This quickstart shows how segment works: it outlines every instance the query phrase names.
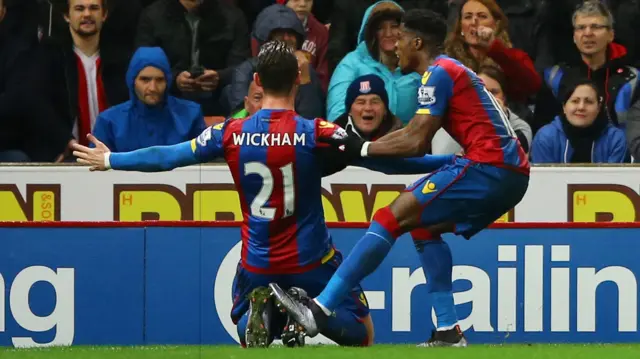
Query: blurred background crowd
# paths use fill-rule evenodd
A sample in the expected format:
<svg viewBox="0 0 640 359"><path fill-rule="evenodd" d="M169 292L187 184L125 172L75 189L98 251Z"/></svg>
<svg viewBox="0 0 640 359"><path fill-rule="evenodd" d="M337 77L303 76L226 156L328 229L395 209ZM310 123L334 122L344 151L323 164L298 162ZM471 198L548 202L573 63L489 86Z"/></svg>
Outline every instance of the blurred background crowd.
<svg viewBox="0 0 640 359"><path fill-rule="evenodd" d="M534 163L629 163L640 155L640 109L637 67L640 63L640 38L634 34L633 20L640 18L639 0L409 0L403 1L339 0L0 0L0 162L74 162L69 148L74 142L86 143L86 134L92 133L114 151L127 151L154 145L170 145L194 138L208 125L230 118L245 118L261 109L262 90L252 79L260 44L275 38L286 42L295 50L301 74L296 99L296 111L305 118L321 117L347 127L370 141L407 124L416 112L420 74L402 74L398 68L395 47L403 12L415 8L427 8L442 14L450 27L444 51L478 74L500 103L520 141ZM442 129L434 137L432 153L458 153L460 146Z"/></svg>

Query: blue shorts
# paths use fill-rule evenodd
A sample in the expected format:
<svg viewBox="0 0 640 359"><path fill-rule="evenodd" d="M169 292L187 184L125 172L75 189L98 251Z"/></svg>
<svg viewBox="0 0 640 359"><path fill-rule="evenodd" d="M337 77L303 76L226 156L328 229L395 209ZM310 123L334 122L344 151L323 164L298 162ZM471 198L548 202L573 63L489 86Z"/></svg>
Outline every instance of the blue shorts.
<svg viewBox="0 0 640 359"><path fill-rule="evenodd" d="M416 197L422 206L420 218L423 227L445 223L455 223L454 233L461 235L468 239L488 226L517 205L525 195L529 181L529 176L512 170L474 162L464 158L458 158L455 162L444 166L415 182L406 189Z"/></svg>
<svg viewBox="0 0 640 359"><path fill-rule="evenodd" d="M342 261L342 255L339 251L335 251L335 253L324 263L318 267L307 272L303 273L287 275L267 275L248 272L239 263L233 285L233 304L231 315L233 322L237 324L240 319L249 310L249 301L248 296L256 287L267 287L270 283L275 282L285 290L291 287L298 287L304 289L311 299L317 297L325 287L335 272ZM343 308L353 313L354 317L359 320L365 318L369 313L368 302L361 287L359 286L353 288L349 296L340 304L338 308Z"/></svg>

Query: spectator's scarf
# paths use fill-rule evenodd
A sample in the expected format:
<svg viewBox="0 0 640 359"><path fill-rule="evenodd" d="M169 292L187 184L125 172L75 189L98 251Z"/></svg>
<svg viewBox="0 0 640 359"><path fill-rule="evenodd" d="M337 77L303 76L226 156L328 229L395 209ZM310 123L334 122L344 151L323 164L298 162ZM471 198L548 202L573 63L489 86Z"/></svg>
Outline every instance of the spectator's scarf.
<svg viewBox="0 0 640 359"><path fill-rule="evenodd" d="M88 145L87 134L92 133L91 122L91 116L88 90L89 91L86 74L83 63L80 57L76 53L76 60L78 72L78 142L86 146ZM97 93L99 113L107 109L107 99L101 76L102 65L99 57L96 62L97 71L96 72L96 79Z"/></svg>
<svg viewBox="0 0 640 359"><path fill-rule="evenodd" d="M608 119L606 115L606 111L602 109L591 126L582 128L571 125L564 114L561 117L562 128L568 140L570 145L573 149L573 153L568 163L592 163L592 152L594 143L602 134L608 123Z"/></svg>

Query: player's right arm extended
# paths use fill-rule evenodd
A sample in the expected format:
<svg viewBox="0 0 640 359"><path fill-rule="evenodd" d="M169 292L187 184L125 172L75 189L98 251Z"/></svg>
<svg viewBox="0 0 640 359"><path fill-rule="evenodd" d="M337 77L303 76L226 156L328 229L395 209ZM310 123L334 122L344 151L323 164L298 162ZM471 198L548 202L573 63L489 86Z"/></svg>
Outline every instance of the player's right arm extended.
<svg viewBox="0 0 640 359"><path fill-rule="evenodd" d="M215 158L223 156L224 153L222 135L225 122L205 129L197 138L171 146L155 146L125 153L112 153L104 160L108 160L108 165L115 170L149 172L155 172L168 171L178 167L183 167L200 163L208 162Z"/></svg>
<svg viewBox="0 0 640 359"><path fill-rule="evenodd" d="M441 126L441 121L440 117L423 114L417 114L405 128L391 133L374 142L365 144L366 148L363 150L365 157L370 156L376 157L378 156L411 157L423 156L428 152L430 148L431 141L436 132Z"/></svg>
<svg viewBox="0 0 640 359"><path fill-rule="evenodd" d="M201 162L196 153L192 149L192 141L188 141L170 146L156 146L145 148L130 152L118 153L108 153L108 167L115 170L149 172L156 172L169 171L175 168L196 164Z"/></svg>

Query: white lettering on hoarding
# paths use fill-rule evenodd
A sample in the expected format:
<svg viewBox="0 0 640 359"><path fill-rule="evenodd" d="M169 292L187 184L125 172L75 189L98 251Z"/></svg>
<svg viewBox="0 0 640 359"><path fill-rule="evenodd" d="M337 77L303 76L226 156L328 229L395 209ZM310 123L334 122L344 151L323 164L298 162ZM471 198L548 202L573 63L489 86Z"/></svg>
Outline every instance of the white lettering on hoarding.
<svg viewBox="0 0 640 359"><path fill-rule="evenodd" d="M12 337L13 345L18 348L57 346L67 346L73 343L75 332L75 317L74 268L59 268L55 271L43 266L33 266L23 269L14 279L9 292L9 304L11 313L17 324L26 330L33 333L46 332L54 328L56 332L54 339L47 343L36 343L32 337ZM45 282L50 284L54 289L56 301L55 307L48 316L37 316L30 307L29 298L31 289L37 282ZM3 276L0 273L0 332L4 332L6 327L5 309L6 301L3 294L7 293Z"/></svg>
<svg viewBox="0 0 640 359"><path fill-rule="evenodd" d="M453 293L456 305L468 303L472 305L471 313L459 321L462 330L473 328L477 332L539 332L546 330L553 332L567 332L572 329L570 319L574 312L576 320L573 329L579 332L596 332L596 292L601 283L612 282L618 287L618 331L623 332L637 332L638 301L637 294L637 278L630 269L618 266L604 267L597 271L590 267L579 267L575 270L576 280L572 281L570 267L570 245L551 245L551 283L546 284L543 275L545 268L544 254L545 245L524 245L524 274L522 283L518 283L517 255L518 245L499 245L497 249L500 266L497 270L497 277L491 277L484 268L466 265L453 266L453 281L462 280L471 282L469 290ZM426 283L422 268L394 267L392 271L391 296L391 331L396 332L411 332L412 291L418 286ZM233 275L240 256L241 243L238 243L226 256L218 271L215 284L215 302L219 317L228 333L237 341L236 329L229 317L232 303L230 294ZM550 306L550 323L544 323L544 306ZM524 323L518 327L516 319L520 310ZM492 298L492 285L497 285L497 298ZM572 287L576 288L577 295L572 299L569 294ZM524 298L517 298L518 288L523 288ZM492 303L496 303L497 313L491 313ZM550 289L550 297L544 295L545 287ZM432 322L436 324L436 314L432 312ZM370 309L385 309L383 304ZM374 296L380 296L381 292L375 292Z"/></svg>

